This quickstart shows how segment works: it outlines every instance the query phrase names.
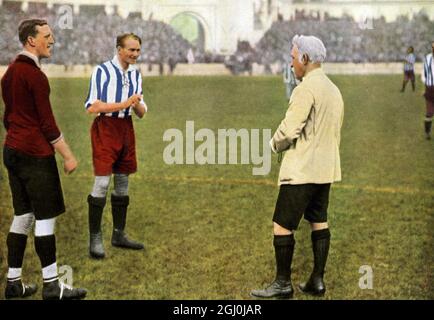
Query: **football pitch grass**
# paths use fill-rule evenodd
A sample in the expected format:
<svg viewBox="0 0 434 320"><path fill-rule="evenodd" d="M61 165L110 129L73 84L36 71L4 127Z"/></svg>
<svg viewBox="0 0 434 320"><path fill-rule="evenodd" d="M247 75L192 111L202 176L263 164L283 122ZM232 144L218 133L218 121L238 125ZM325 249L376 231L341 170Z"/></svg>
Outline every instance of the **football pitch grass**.
<svg viewBox="0 0 434 320"><path fill-rule="evenodd" d="M163 150L169 143L163 141L163 133L170 128L178 128L185 133L186 120L194 120L196 132L199 128L220 129L276 129L287 109L281 77L156 77L143 80L144 95L150 111L143 120L134 119L139 166L138 172L130 177L130 202L127 231L131 238L143 241L146 247L144 251L126 251L110 246L112 222L109 200L104 213L103 224L106 259L99 261L89 259L88 250L87 197L93 185L93 180L89 131L93 117L85 113L83 105L88 89L88 79L51 79L51 98L58 124L79 161L79 169L70 176L61 175L67 212L58 218L56 229L59 266L72 266L74 285L88 288L88 299L250 299L249 290L263 287L273 280L275 270L271 220L278 191L277 180L279 165L276 154L271 157L271 172L265 176L252 176L252 165L167 165L163 160ZM325 278L327 289L324 299L434 299L434 254L433 250L434 202L434 155L433 140L426 141L423 133L424 103L420 81L416 92L399 93L402 76L331 76L343 94L345 109L341 146L343 181L333 185L330 198L329 217L332 239ZM6 237L12 218L11 200L5 170L2 162L0 173L0 297L2 299L7 269L6 258ZM312 267L312 255L309 225L303 220L297 232L292 277L294 285L307 279ZM25 280L42 284L40 266L31 236L28 241L23 270ZM359 282L366 284L363 266L370 266L373 272L372 289L360 289ZM296 290L295 299L311 299Z"/></svg>

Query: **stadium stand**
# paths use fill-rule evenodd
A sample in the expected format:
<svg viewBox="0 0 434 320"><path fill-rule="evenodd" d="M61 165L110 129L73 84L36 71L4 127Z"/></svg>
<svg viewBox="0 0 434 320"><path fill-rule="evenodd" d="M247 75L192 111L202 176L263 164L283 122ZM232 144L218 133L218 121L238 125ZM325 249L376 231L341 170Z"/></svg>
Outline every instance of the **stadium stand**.
<svg viewBox="0 0 434 320"><path fill-rule="evenodd" d="M177 62L183 62L191 45L169 25L158 21L143 20L137 14L124 19L118 15L107 15L103 7L91 6L84 6L80 8L80 14L73 14L73 29L62 29L58 23L58 13L59 6L54 5L52 9L48 9L45 4L29 3L29 9L25 12L21 11L19 2L4 1L0 9L0 48L3 53L0 57L0 64L8 64L21 49L18 39L17 32L18 22L26 18L34 17L45 18L49 22L55 33L56 41L54 49L55 53L50 62L56 64L62 64L66 66L78 64L96 64L108 59L114 54L115 37L124 32L132 32L141 36L143 43L141 60L149 64L167 63L170 57ZM214 58L198 52L196 61L212 60Z"/></svg>
<svg viewBox="0 0 434 320"><path fill-rule="evenodd" d="M281 15L271 26L255 46L245 41L239 41L236 52L229 56L195 50L195 63L223 63L233 74L252 73L252 64L258 64L264 66L265 73L271 73L271 65L289 61L290 41L295 34L310 34L320 37L324 42L328 51L327 62L345 62L362 63L385 62L401 62L406 49L410 45L414 47L419 62L429 50L429 44L434 28L434 22L421 12L410 19L403 15L393 22L386 22L383 18L373 20L370 28L364 28L350 17L332 18L327 16L321 21L317 15L306 15L303 11L299 11L292 20L284 20ZM107 15L103 6L81 6L79 14L73 14L73 28L67 29L59 27L59 5L54 5L50 10L45 4L29 2L29 6L26 12L21 11L21 3L13 1L3 1L0 10L0 48L2 52L0 59L0 65L8 64L20 49L16 28L20 20L31 17L39 17L46 18L54 30L56 38L55 51L50 63L65 65L65 68L78 64L97 64L111 57L114 52L114 43L116 35L125 32L133 32L142 37L143 43L141 61L148 64L171 65L172 71L177 63L185 63L187 52L193 46L169 25L155 20L144 20L137 14L132 14L126 20L117 14Z"/></svg>

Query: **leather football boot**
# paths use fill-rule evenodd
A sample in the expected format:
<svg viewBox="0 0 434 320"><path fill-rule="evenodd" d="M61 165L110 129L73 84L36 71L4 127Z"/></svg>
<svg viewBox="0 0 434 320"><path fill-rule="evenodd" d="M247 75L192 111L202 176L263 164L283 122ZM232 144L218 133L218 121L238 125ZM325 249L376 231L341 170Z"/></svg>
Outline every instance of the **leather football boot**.
<svg viewBox="0 0 434 320"><path fill-rule="evenodd" d="M103 243L102 232L101 232L94 234L90 233L90 239L89 250L90 256L96 259L102 259L106 256L105 255Z"/></svg>
<svg viewBox="0 0 434 320"><path fill-rule="evenodd" d="M274 298L285 299L292 298L294 290L293 289L291 281L277 280L276 280L264 289L260 290L252 290L251 293L252 296L260 298Z"/></svg>
<svg viewBox="0 0 434 320"><path fill-rule="evenodd" d="M124 231L115 229L113 231L111 242L113 246L123 248L131 249L136 250L140 250L144 249L144 245L143 244L129 239Z"/></svg>
<svg viewBox="0 0 434 320"><path fill-rule="evenodd" d="M85 298L86 294L87 294L87 290L82 288L74 288L59 281L57 280L43 284L43 289L42 294L43 300L70 300L81 299Z"/></svg>
<svg viewBox="0 0 434 320"><path fill-rule="evenodd" d="M37 289L37 285L35 284L24 284L20 278L19 280L11 281L7 281L7 284L5 290L5 299L23 298L28 297L36 293Z"/></svg>
<svg viewBox="0 0 434 320"><path fill-rule="evenodd" d="M324 295L326 290L322 275L311 275L308 281L299 285L299 289L304 293L316 296L322 296Z"/></svg>

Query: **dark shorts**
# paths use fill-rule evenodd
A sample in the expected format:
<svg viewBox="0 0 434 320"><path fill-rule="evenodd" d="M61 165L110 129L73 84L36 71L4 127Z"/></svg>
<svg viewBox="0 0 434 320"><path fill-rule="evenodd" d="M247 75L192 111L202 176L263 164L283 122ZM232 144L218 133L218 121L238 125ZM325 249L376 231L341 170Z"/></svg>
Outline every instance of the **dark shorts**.
<svg viewBox="0 0 434 320"><path fill-rule="evenodd" d="M22 214L33 212L37 220L51 219L65 212L65 208L63 195L56 162L54 155L52 156L40 158L30 156L5 146L3 152L3 160L8 172L9 180L13 203L14 215L24 215Z"/></svg>
<svg viewBox="0 0 434 320"><path fill-rule="evenodd" d="M405 81L412 80L410 81L415 81L415 75L413 70L409 70L411 71L404 71L404 79Z"/></svg>
<svg viewBox="0 0 434 320"><path fill-rule="evenodd" d="M98 116L94 121L91 130L91 135L93 162L95 176L107 176L113 173L124 174L130 174L137 171L134 128L131 117L125 118L113 118L105 116Z"/></svg>
<svg viewBox="0 0 434 320"><path fill-rule="evenodd" d="M312 223L320 223L327 222L327 211L329 200L330 184L302 184L300 185L281 185L276 203L273 219L274 222L289 230L296 230L303 216L308 221Z"/></svg>
<svg viewBox="0 0 434 320"><path fill-rule="evenodd" d="M434 114L434 86L430 87L426 86L424 95L426 102L426 117L428 118L432 118Z"/></svg>

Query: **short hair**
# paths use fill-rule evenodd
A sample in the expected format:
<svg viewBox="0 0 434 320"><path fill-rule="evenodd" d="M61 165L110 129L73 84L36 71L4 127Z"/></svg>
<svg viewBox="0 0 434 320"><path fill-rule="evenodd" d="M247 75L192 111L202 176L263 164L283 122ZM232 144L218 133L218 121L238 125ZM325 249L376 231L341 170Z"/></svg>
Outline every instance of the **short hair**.
<svg viewBox="0 0 434 320"><path fill-rule="evenodd" d="M126 43L124 43L126 39L131 38L138 41L141 46L142 42L142 41L140 37L133 33L127 33L125 34L124 34L117 36L116 41L116 47L120 47L119 46L123 48L125 44Z"/></svg>
<svg viewBox="0 0 434 320"><path fill-rule="evenodd" d="M414 47L413 46L409 46L408 49L412 52L414 52Z"/></svg>
<svg viewBox="0 0 434 320"><path fill-rule="evenodd" d="M299 59L301 62L303 54L306 54L311 62L316 63L321 63L325 61L326 55L326 49L322 41L318 38L314 36L295 35L292 40L292 44L297 47L300 54Z"/></svg>
<svg viewBox="0 0 434 320"><path fill-rule="evenodd" d="M48 25L47 21L43 19L29 19L21 22L18 28L18 33L20 42L24 45L25 45L29 36L34 37L36 36L38 32L36 28L37 26L41 26Z"/></svg>

